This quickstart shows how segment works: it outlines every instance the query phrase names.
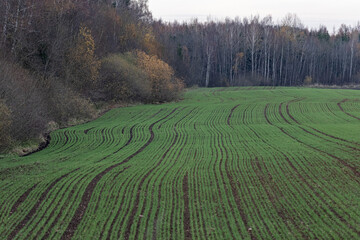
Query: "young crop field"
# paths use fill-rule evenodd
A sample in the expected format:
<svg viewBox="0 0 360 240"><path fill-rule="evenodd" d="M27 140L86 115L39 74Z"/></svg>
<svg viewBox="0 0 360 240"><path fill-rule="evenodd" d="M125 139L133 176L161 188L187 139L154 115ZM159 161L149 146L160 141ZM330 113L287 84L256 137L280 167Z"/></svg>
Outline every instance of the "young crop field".
<svg viewBox="0 0 360 240"><path fill-rule="evenodd" d="M52 132L49 146L43 150L25 157L0 157L0 239L360 239L360 91L298 88L235 88L195 89L187 91L182 102L157 105L142 105L111 110L99 119L85 124Z"/></svg>

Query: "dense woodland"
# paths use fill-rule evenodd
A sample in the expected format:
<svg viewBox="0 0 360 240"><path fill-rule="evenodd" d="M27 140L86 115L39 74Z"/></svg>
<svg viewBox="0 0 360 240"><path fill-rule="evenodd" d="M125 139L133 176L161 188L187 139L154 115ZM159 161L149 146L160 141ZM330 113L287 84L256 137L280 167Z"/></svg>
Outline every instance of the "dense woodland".
<svg viewBox="0 0 360 240"><path fill-rule="evenodd" d="M255 17L232 20L228 19L223 22L209 20L205 23L200 23L196 20L181 24L177 23L165 24L161 22L154 23L155 32L164 49L168 52L165 57L166 61L175 67L177 74L186 80L188 85L211 86L262 85L285 86L296 86L306 84L342 85L346 84L359 83L360 79L360 47L359 40L360 24L354 28L343 24L334 34L330 34L326 27L322 26L315 30L306 29L295 14L288 14L279 24L275 24L270 15L264 18Z"/></svg>
<svg viewBox="0 0 360 240"><path fill-rule="evenodd" d="M93 118L97 112L96 108L105 102L142 102L146 103L171 101L177 99L183 87L182 81L176 78L174 70L160 58L159 47L152 30L152 18L145 1L135 1L123 0L119 1L101 0L97 1L79 0L1 0L0 4L0 142L0 152L27 140L38 139L41 133L87 119Z"/></svg>
<svg viewBox="0 0 360 240"><path fill-rule="evenodd" d="M360 75L360 52L359 35L360 27L343 26L332 34L324 27L314 30L306 29L296 16L290 14L284 18L280 24L275 24L270 16L261 19L258 17L201 23L196 20L186 23L165 23L153 19L145 0L93 0L1 0L0 5L0 151L6 150L20 143L39 138L40 134L82 119L90 119L96 115L96 108L105 102L164 102L178 99L184 86L221 86L254 85L294 86L308 84L334 84L339 85L359 83Z"/></svg>

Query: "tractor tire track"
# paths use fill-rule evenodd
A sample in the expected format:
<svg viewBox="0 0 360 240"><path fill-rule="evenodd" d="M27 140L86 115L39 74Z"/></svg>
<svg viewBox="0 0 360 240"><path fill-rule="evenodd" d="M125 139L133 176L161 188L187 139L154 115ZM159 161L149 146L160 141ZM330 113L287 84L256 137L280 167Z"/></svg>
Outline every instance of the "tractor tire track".
<svg viewBox="0 0 360 240"><path fill-rule="evenodd" d="M153 130L154 125L172 115L177 109L176 108L164 117L156 121L149 126L150 137L146 143L139 149L134 153L121 162L113 165L107 168L94 177L86 188L81 200L81 202L78 207L76 211L67 228L61 238L63 240L71 239L73 236L77 228L80 223L89 203L93 192L97 184L102 178L102 177L113 169L119 166L128 162L134 157L143 151L153 140L155 136Z"/></svg>
<svg viewBox="0 0 360 240"><path fill-rule="evenodd" d="M60 216L64 213L65 208L69 206L70 202L70 200L75 192L75 188L76 189L78 184L82 182L81 181L85 179L87 175L91 174L96 171L96 168L95 168L88 173L84 174L83 175L74 185L73 182L77 180L76 179L72 179L66 190L63 192L68 192L71 186L72 183L73 185L69 195L65 201L59 212L46 232L42 239L48 239L50 235L51 232L56 224L59 220ZM46 222L50 222L52 217L54 216L56 211L59 206L60 202L53 209L46 221ZM39 239L42 231L45 227L47 225L42 225L42 226L35 236L36 239ZM46 211L43 216L40 219L35 225L39 225L40 221L44 219L47 214L46 215ZM32 229L29 233L26 239L30 239L30 235L31 236L34 229ZM55 196L53 201L50 204L51 207L54 203L56 199L58 202L58 200L57 196ZM79 196L80 192L79 190L75 199L78 199L78 194ZM59 193L61 192L61 188L58 192Z"/></svg>
<svg viewBox="0 0 360 240"><path fill-rule="evenodd" d="M179 123L188 117L195 109L192 109L190 112L185 115L175 123L173 129L175 133L174 139L173 140L169 148L165 151L160 160L153 168L149 170L145 176L141 179L135 200L134 206L131 212L131 213L125 233L125 238L128 239L130 235L131 227L135 217L136 212L138 211L138 207L140 199L141 189L142 191L143 184L145 181L155 169L159 167L172 148L173 148L178 140L179 134L177 130L176 129ZM139 220L137 224L135 235L135 239L139 238L138 237L141 220ZM141 212L144 212L146 205L146 200L145 198ZM148 187L149 181L145 187L146 190ZM151 197L152 198L153 196L153 192Z"/></svg>
<svg viewBox="0 0 360 240"><path fill-rule="evenodd" d="M56 184L69 175L74 172L80 169L76 169L74 170L61 176L51 183L41 195L39 199L38 199L36 203L28 213L25 217L13 230L9 235L7 239L9 240L14 238L30 220L40 206L46 198L48 194Z"/></svg>
<svg viewBox="0 0 360 240"><path fill-rule="evenodd" d="M184 209L184 216L183 221L185 236L185 240L191 240L192 238L191 229L190 218L189 199L189 188L188 177L188 173L186 173L183 179L183 191Z"/></svg>
<svg viewBox="0 0 360 240"><path fill-rule="evenodd" d="M288 212L286 207L284 207L284 205L279 202L279 206L275 203L278 203L274 197L275 194L272 186L268 186L270 181L267 179L271 179L271 176L266 179L265 178L266 175L270 175L270 174L267 170L267 174L265 174L259 162L258 158L255 158L255 164L252 160L251 163L252 167L257 177L260 181L261 185L265 191L265 192L267 196L270 201L273 208L277 213L278 214L289 231L291 231L288 223L288 219L292 224L293 226L297 226L293 218L291 217L286 217L291 215ZM300 233L302 237L302 239L310 239L310 236L301 231Z"/></svg>
<svg viewBox="0 0 360 240"><path fill-rule="evenodd" d="M285 154L284 156L285 158L288 163L298 176L312 191L328 208L338 219L350 228L358 235L360 236L360 231L355 227L347 223L345 219L336 211L332 208L329 204L319 193L315 191L314 187L306 181L304 177L300 174L296 168ZM344 166L348 166L354 173L356 177L360 176L356 169L353 169L353 167L348 165L346 162L339 158L333 155L309 145L287 133L282 127L279 127L275 125L270 122L267 116L267 109L269 105L270 104L267 104L264 110L265 119L267 120L269 124L276 127L282 132L294 140L310 148L328 155L333 158L343 163ZM356 179L353 179L357 182L360 182Z"/></svg>
<svg viewBox="0 0 360 240"><path fill-rule="evenodd" d="M265 144L271 148L272 148L278 152L279 152L285 157L286 157L281 151L271 145L260 136L249 126L247 127L253 132L255 136L259 139ZM266 110L269 104L267 104L265 109L264 114L265 118L270 125L272 125L272 124L269 120L266 113ZM282 209L278 210L278 209L274 207L275 210L280 212L277 212L280 217L283 218L284 214L281 212L283 211ZM272 202L273 197L271 197L267 194L270 201ZM283 222L285 223L287 228L290 230L288 225L286 221ZM279 190L277 191L281 193L278 186L276 184L275 187ZM303 196L300 190L297 190L297 192ZM292 218L291 220L294 226L296 226ZM283 173L289 171L282 170ZM292 186L296 189L297 189L296 185ZM317 212L316 209L313 209L314 212ZM288 204L290 203L285 199ZM269 175L269 171L267 169L267 171ZM257 161L256 163L258 164L259 162ZM304 196L303 198L306 200L306 199ZM307 230L311 232L313 231L309 230ZM254 166L253 169L255 169ZM259 178L260 180L262 179L260 178ZM301 233L302 235L304 234L302 233ZM284 207L283 209L285 209ZM252 164L253 166L253 163ZM266 166L265 167L266 169ZM271 179L271 176L270 177Z"/></svg>
<svg viewBox="0 0 360 240"><path fill-rule="evenodd" d="M320 152L331 157L332 158L336 160L343 165L351 170L356 177L360 177L360 173L357 167L353 166L342 159L330 153L324 151L308 144L293 136L286 131L285 130L284 128L280 127L277 126L271 123L267 117L266 115L266 118L266 119L270 125L276 126L278 129L286 135L288 136L299 143L300 143L318 152ZM281 112L281 108L279 107L279 113L283 119L284 120L290 125L291 125L291 123L287 121ZM264 112L266 114L266 112L268 105L266 105ZM355 180L358 182L359 184L359 180ZM281 102L280 106L283 104Z"/></svg>
<svg viewBox="0 0 360 240"><path fill-rule="evenodd" d="M276 148L270 145L269 146L271 147L281 154L291 168L296 174L303 184L305 184L311 191L315 196L319 198L320 201L328 207L328 209L344 223L342 217L333 209L329 206L327 202L323 199L319 193L315 191L315 188L305 179L312 179L308 175L304 176L300 174L298 170L290 160L283 152ZM277 126L270 122L270 121L267 115L267 109L269 105L270 104L267 104L264 110L264 114L265 118L269 124L278 128ZM312 209L319 217L321 216L317 209ZM293 185L294 189L295 188L298 193L301 193L300 189L298 189L296 185ZM330 199L331 199L326 193L325 191L321 190L324 195ZM307 205L310 206L309 202L308 202L306 197L302 198L305 200ZM326 208L325 210L321 205L320 208L325 212L326 212ZM281 166L282 171L286 173L286 170L283 170L283 166ZM310 192L306 191L308 195L312 194ZM338 236L341 236L341 234L337 232ZM326 225L330 228L332 227L327 224ZM329 216L327 216L331 219L333 217ZM306 163L301 163L304 164Z"/></svg>
<svg viewBox="0 0 360 240"><path fill-rule="evenodd" d="M341 104L346 102L350 100L349 99L345 99L340 102L338 103L337 104L341 111L345 113L347 115L355 119L360 120L360 118L351 114L344 110L342 106L341 105Z"/></svg>
<svg viewBox="0 0 360 240"><path fill-rule="evenodd" d="M239 107L241 104L237 104L239 105L234 106L231 110L229 115L227 119L227 123L230 127L234 128L230 125L230 120L232 116L234 111L235 111L235 109Z"/></svg>
<svg viewBox="0 0 360 240"><path fill-rule="evenodd" d="M223 135L223 131L215 126L213 126L216 131L217 131L218 135L218 142L221 143L221 147L219 144L220 151L222 156L223 156L224 156L223 150L224 152L225 150L225 157L226 155L225 162L223 157L220 160L220 161L219 165L222 166L224 161L225 163L225 167L226 173L228 170L228 159L226 159L230 156L228 150L224 144L226 138ZM241 233L241 227L235 216L235 211L232 206L233 205L230 201L228 198L228 204L234 217L238 232ZM235 199L236 198L228 189L226 184L225 183L225 177L222 171L220 171L222 181L224 185L225 192L230 195ZM251 200L257 210L259 214L257 206L253 197L251 197ZM245 214L242 209L242 211L240 211L240 216L242 216L243 221L246 217L245 218ZM239 210L239 208L243 209L244 207L239 205L239 203L235 201L237 209ZM252 239L253 239L257 238L253 235L252 231L248 231ZM246 229L249 229L249 226L247 224L248 219L244 222ZM267 225L265 223L265 227L269 234L271 235L271 234ZM233 145L231 141L229 141L229 145L230 145L235 149L236 149ZM244 122L244 118L245 112L243 115L243 124ZM229 175L227 173L228 179L230 182ZM235 239L235 236L232 235L232 238ZM232 113L233 112L237 107L233 109ZM247 108L243 111L246 112ZM247 190L249 191L248 187ZM241 104L237 105L238 106Z"/></svg>
<svg viewBox="0 0 360 240"><path fill-rule="evenodd" d="M334 142L322 137L310 132L302 127L301 126L302 124L297 121L294 116L290 113L289 108L290 103L298 102L303 100L306 98L298 98L300 99L296 99L289 101L286 105L286 110L288 115L293 121L299 125L298 127L304 131L305 132L321 139L325 140L325 141L333 143L356 151L360 151L360 149L342 143L336 142ZM359 144L353 143L344 139L333 136L320 131L312 127L308 127L310 128L318 133L336 140L340 140L341 141L358 145Z"/></svg>
<svg viewBox="0 0 360 240"><path fill-rule="evenodd" d="M158 191L158 205L155 214L154 221L157 221L155 220L159 218L158 217L160 209L161 191L164 179L168 174L171 169L175 166L182 152L185 145L186 144L182 145L178 153L177 152L177 156L173 161L173 163L167 170L160 180ZM196 108L194 108L185 116L174 125L174 130L176 133L176 135L178 135L177 128L178 123L186 118L188 121L192 119L192 116L190 119L189 117L193 112ZM155 240L156 238L156 223L154 223L152 233L152 239ZM147 218L146 227L145 229L147 229L149 223L149 218ZM187 142L188 136L186 135L184 140L182 141L185 143ZM151 207L149 211L150 213L152 210L152 204ZM153 198L153 192L151 198L152 200ZM144 235L144 240L146 237L146 235ZM142 211L143 212L144 210L144 206ZM164 154L163 157L165 158Z"/></svg>
<svg viewBox="0 0 360 240"><path fill-rule="evenodd" d="M15 202L10 211L9 217L11 217L12 214L16 212L18 207L25 201L30 193L37 187L38 183L36 184L30 188L23 194L19 197L17 201Z"/></svg>

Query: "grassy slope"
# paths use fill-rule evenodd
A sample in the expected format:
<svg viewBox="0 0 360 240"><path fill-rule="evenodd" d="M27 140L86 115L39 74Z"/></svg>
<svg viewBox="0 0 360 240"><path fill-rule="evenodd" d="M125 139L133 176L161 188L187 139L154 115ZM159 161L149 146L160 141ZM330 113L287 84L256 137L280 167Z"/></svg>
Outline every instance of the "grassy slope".
<svg viewBox="0 0 360 240"><path fill-rule="evenodd" d="M360 91L347 90L285 88L220 88L189 90L183 102L160 105L146 105L112 110L99 119L86 124L53 132L50 146L45 150L24 158L8 157L0 160L0 236L22 239L36 238L113 239L129 238L178 239L188 238L201 239L206 237L213 239L251 238L255 239L344 238L360 238L360 187Z"/></svg>

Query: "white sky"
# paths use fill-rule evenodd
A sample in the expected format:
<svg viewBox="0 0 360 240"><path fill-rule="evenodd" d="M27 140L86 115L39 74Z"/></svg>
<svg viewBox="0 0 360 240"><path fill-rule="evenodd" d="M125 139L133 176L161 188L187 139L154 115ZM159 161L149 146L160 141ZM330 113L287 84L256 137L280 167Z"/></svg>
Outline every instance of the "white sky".
<svg viewBox="0 0 360 240"><path fill-rule="evenodd" d="M195 17L202 21L206 20L209 15L214 19L222 20L226 17L234 18L238 16L241 18L254 16L259 14L261 18L271 14L275 23L279 22L287 13L295 13L301 20L304 25L310 28L318 28L320 24L324 25L328 28L329 32L333 32L333 28L337 28L343 23L347 25L355 26L360 20L360 0L148 0L149 7L153 15L156 19L162 19L165 21L172 21L176 19L180 22L191 20Z"/></svg>

